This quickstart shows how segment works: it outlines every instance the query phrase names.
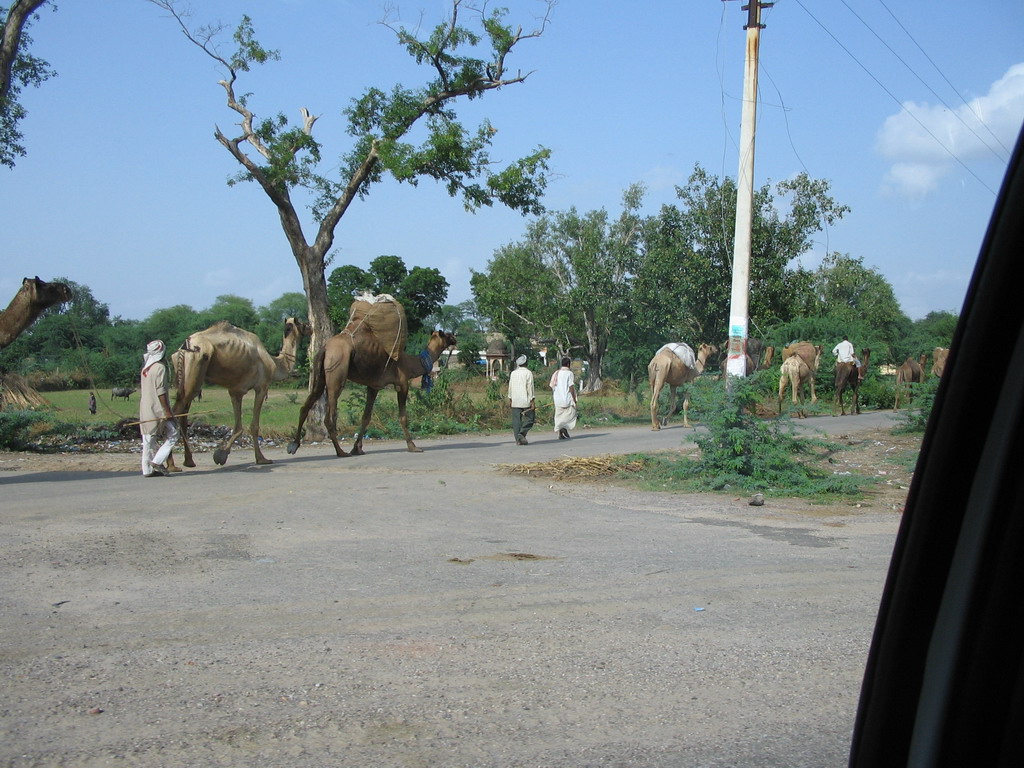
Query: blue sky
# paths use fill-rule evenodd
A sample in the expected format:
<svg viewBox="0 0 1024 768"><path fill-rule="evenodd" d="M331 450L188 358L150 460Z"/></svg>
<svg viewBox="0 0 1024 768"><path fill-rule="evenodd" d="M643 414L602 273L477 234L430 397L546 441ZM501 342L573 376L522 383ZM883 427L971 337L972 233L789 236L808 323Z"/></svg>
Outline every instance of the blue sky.
<svg viewBox="0 0 1024 768"><path fill-rule="evenodd" d="M223 294L243 295L261 306L302 284L272 205L256 185L226 186L237 165L213 137L215 124L232 135L235 114L226 108L218 70L158 8L141 0L62 1L32 26L33 53L49 61L60 76L24 94L27 154L12 171L0 167L0 301L13 296L24 276L66 277L85 285L122 318L143 319L156 309L183 303L202 310ZM1000 0L978 4L941 0L778 0L763 16L755 184L773 183L801 172L829 180L834 199L853 208L841 223L821 233L801 264L814 268L826 252L848 253L886 275L906 313L916 319L933 310L959 311L1002 176L1024 115L1024 1ZM532 73L526 82L459 108L468 127L487 117L497 129L492 156L511 161L541 144L553 150L547 208L618 211L623 190L636 181L647 185L646 212L672 202L697 162L713 174L736 177L745 38L740 0L559 0L544 36L518 46L509 65ZM349 147L341 110L368 86L417 85L422 75L380 21L386 3L369 0L191 0L196 22L224 21L233 29L244 12L252 17L261 43L279 50L283 59L242 75L237 91L253 93L249 104L260 117L283 112L297 122L301 106L320 116L315 128L328 170ZM483 270L497 248L522 236L527 220L497 207L472 214L427 181L415 189L389 180L351 208L337 230L333 265L365 265L381 254L398 254L408 265L438 267L450 283L449 304L468 299L470 269ZM407 26L436 23L450 4L445 0L391 3ZM504 0L513 20L530 29L544 6L534 0Z"/></svg>

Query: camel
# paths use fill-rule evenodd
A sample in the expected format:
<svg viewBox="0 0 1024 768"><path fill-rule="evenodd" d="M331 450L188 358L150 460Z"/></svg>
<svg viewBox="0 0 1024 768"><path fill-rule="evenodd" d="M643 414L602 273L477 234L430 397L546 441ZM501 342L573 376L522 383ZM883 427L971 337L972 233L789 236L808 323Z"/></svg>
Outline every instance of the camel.
<svg viewBox="0 0 1024 768"><path fill-rule="evenodd" d="M871 350L866 348L861 351L861 368L852 362L845 363L837 362L835 369L835 403L839 408L842 415L846 415L842 397L845 389L850 388L853 394L853 399L851 407L851 414L860 414L859 395L859 386L867 372ZM837 415L833 407L833 416Z"/></svg>
<svg viewBox="0 0 1024 768"><path fill-rule="evenodd" d="M806 341L798 341L783 348L782 353L783 362L793 355L798 355L808 368L810 377L809 381L812 404L817 402L815 386L815 378L823 349L822 345L814 345Z"/></svg>
<svg viewBox="0 0 1024 768"><path fill-rule="evenodd" d="M717 353L718 349L715 345L701 344L695 358L692 350L687 344L672 344L664 346L658 350L648 365L649 380L651 391L651 409L652 430L656 431L666 424L675 409L677 394L677 388L694 380L703 372L708 357ZM666 384L669 388L669 409L663 420L659 420L657 415L659 395ZM688 392L684 395L683 406L683 427L691 427L688 417L689 396ZM694 362L689 364L673 351L673 347L680 348L686 358Z"/></svg>
<svg viewBox="0 0 1024 768"><path fill-rule="evenodd" d="M936 347L933 351L933 365L931 371L934 376L941 378L943 374L949 350L948 348Z"/></svg>
<svg viewBox="0 0 1024 768"><path fill-rule="evenodd" d="M782 362L778 396L778 415L782 415L782 405L787 383L791 384L792 394L792 402L798 408L795 412L798 418L806 418L807 414L804 404L804 385L810 382L813 388L814 373L812 369L799 354L791 354ZM813 362L816 369L820 352L820 346L818 355Z"/></svg>
<svg viewBox="0 0 1024 768"><path fill-rule="evenodd" d="M294 439L287 448L289 454L295 454L301 443L304 423L312 406L327 391L324 424L338 457L364 455L363 440L370 421L376 397L383 388L393 384L397 394L399 417L409 452L423 452L414 443L408 427L406 405L411 381L429 373L445 349L455 346L457 341L453 334L437 330L433 331L424 351L418 357L401 351L395 360L369 327L354 324L329 339L311 364L312 372L310 391L301 409ZM361 422L352 449L346 454L337 440L337 401L348 380L367 387L366 400Z"/></svg>
<svg viewBox="0 0 1024 768"><path fill-rule="evenodd" d="M897 369L895 381L895 395L894 410L898 410L903 390L907 389L907 401L910 402L912 398L912 385L922 383L924 379L924 368L926 361L926 356L922 354L918 360L908 357L901 366Z"/></svg>
<svg viewBox="0 0 1024 768"><path fill-rule="evenodd" d="M251 390L255 391L252 419L249 430L252 440L257 464L269 464L273 462L261 452L259 435L260 413L271 383L287 378L294 371L297 350L302 337L311 335L311 326L294 318L288 318L284 324L284 336L281 351L277 357L272 357L255 334L222 321L189 336L172 357L178 386L172 411L179 417L185 457L184 464L188 467L196 466L188 439L188 412L192 401L200 395L204 383L224 386L229 391L234 413L234 428L231 434L214 452L214 462L219 465L225 465L233 443L242 433L242 398ZM168 458L168 466L173 467L173 458Z"/></svg>
<svg viewBox="0 0 1024 768"><path fill-rule="evenodd" d="M37 276L33 279L24 278L21 287L6 309L0 312L0 349L7 347L38 318L43 311L50 307L70 301L73 297L71 289L64 283L54 282L46 283Z"/></svg>

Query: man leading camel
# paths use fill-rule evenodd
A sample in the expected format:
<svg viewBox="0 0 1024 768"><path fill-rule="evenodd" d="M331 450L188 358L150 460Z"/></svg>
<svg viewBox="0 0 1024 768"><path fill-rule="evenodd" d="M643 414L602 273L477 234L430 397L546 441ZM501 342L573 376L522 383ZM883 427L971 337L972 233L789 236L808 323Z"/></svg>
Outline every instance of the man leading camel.
<svg viewBox="0 0 1024 768"><path fill-rule="evenodd" d="M832 353L837 359L837 363L854 363L858 370L858 378L863 378L863 371L860 360L856 357L854 345L848 340L848 336L844 335L842 340L833 348Z"/></svg>
<svg viewBox="0 0 1024 768"><path fill-rule="evenodd" d="M164 363L165 347L163 340L153 340L147 346L140 378L140 404L139 427L142 438L142 473L144 477L157 477L167 475L170 470L165 464L177 440L179 431L168 396L167 369ZM154 444L163 434L164 442L154 452Z"/></svg>

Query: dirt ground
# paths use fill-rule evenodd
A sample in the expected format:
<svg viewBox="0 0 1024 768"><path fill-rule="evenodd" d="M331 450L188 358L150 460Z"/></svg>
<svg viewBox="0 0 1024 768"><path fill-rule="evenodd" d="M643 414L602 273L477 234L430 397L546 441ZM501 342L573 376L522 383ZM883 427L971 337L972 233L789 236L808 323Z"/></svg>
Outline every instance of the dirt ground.
<svg viewBox="0 0 1024 768"><path fill-rule="evenodd" d="M847 449L837 452L823 468L830 472L855 474L874 479L864 499L832 503L810 502L798 499L787 499L787 506L794 509L819 510L822 514L841 513L851 506L856 509L869 508L902 512L921 441L920 434L892 434L891 429L874 429L831 437ZM116 442L57 450L51 453L25 452L0 452L0 472L13 470L36 471L138 472L139 440L121 440ZM203 461L202 454L211 452L211 444L195 449L197 461ZM274 441L265 441L264 448L284 447ZM238 445L234 451L242 455L249 449ZM602 483L600 479L588 481Z"/></svg>
<svg viewBox="0 0 1024 768"><path fill-rule="evenodd" d="M633 452L643 445L678 451L692 433L678 427L580 430L568 444L543 431L521 449L505 433L422 440L423 454L409 454L401 441L369 445L366 457L339 459L325 446L307 446L287 457L281 445L265 446L276 463L258 468L249 449L236 448L227 466L215 467L207 448L194 470L152 481L139 477L137 440L47 454L0 453L0 764L9 768L162 768L169 765L411 768L750 767L814 768L845 763L865 657L919 438L895 436L866 416L857 424L826 418L817 422L850 449L834 455L828 470L877 478L867 497L828 504L772 497L760 508L724 494L671 494L632 490L619 481L559 482L501 471L510 463Z"/></svg>

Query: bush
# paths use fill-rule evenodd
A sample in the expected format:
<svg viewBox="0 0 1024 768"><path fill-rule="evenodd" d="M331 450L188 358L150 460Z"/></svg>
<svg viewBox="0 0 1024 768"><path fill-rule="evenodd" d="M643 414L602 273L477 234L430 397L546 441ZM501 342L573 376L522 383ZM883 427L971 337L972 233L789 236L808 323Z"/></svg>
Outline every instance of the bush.
<svg viewBox="0 0 1024 768"><path fill-rule="evenodd" d="M0 449L9 450L23 450L30 447L30 437L33 433L37 434L49 428L51 418L45 414L26 410L17 411L0 411Z"/></svg>
<svg viewBox="0 0 1024 768"><path fill-rule="evenodd" d="M939 384L939 379L934 377L927 377L923 383L913 385L913 394L912 407L907 407L897 412L897 419L898 423L892 430L894 434L923 433L930 418Z"/></svg>
<svg viewBox="0 0 1024 768"><path fill-rule="evenodd" d="M786 494L805 496L860 493L857 483L852 477L828 474L812 466L809 461L838 448L816 438L798 437L789 419L761 419L756 416L760 399L759 387L764 386L754 378L733 379L730 387L720 386L696 387L691 404L695 416L707 429L694 435L694 440L700 448L700 458L676 463L672 473L693 490L741 490L747 492L785 489Z"/></svg>

